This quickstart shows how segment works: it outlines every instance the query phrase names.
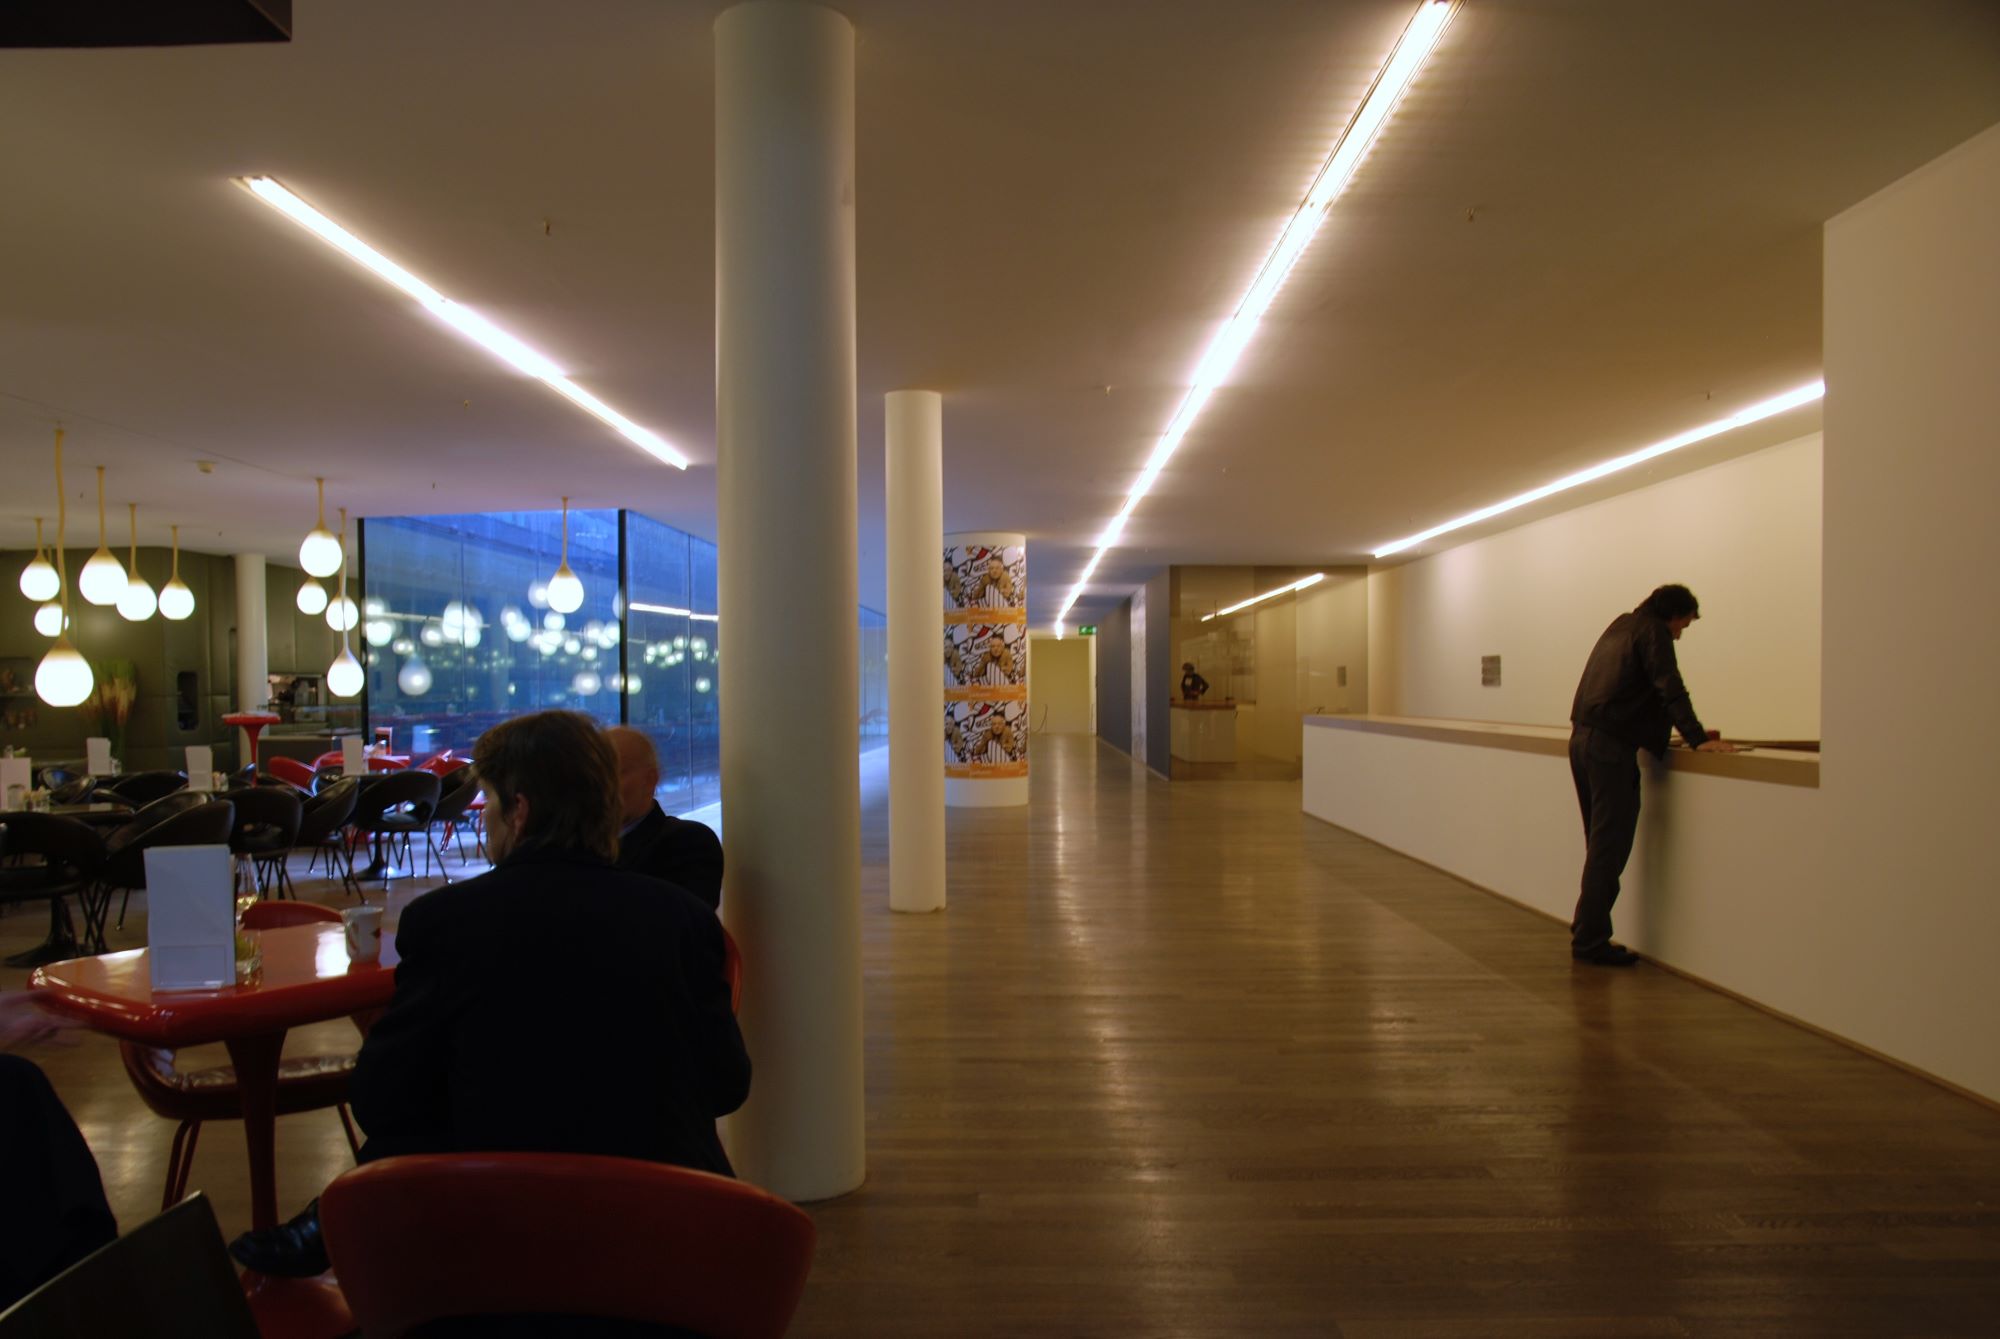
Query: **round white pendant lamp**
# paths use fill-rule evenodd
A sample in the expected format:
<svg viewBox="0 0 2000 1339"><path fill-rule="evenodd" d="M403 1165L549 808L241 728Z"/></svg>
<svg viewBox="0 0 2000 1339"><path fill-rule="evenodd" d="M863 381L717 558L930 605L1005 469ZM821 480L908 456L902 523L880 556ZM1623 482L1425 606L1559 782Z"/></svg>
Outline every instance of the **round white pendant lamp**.
<svg viewBox="0 0 2000 1339"><path fill-rule="evenodd" d="M428 692L432 685L432 674L419 655L413 651L400 670L397 679L399 689L407 696L421 696Z"/></svg>
<svg viewBox="0 0 2000 1339"><path fill-rule="evenodd" d="M117 604L119 615L128 621L142 622L151 618L156 611L157 601L154 590L138 571L136 556L136 503L129 503L130 543L128 566L128 583Z"/></svg>
<svg viewBox="0 0 2000 1339"><path fill-rule="evenodd" d="M329 598L325 589L316 579L309 577L300 586L295 598L296 607L300 612L309 616L316 616L324 612L328 606Z"/></svg>
<svg viewBox="0 0 2000 1339"><path fill-rule="evenodd" d="M562 614L572 613L581 607L584 599L584 586L567 562L567 513L568 497L563 497L563 507L561 556L558 568L547 584L547 600L550 608Z"/></svg>
<svg viewBox="0 0 2000 1339"><path fill-rule="evenodd" d="M311 576L322 578L334 576L342 568L344 542L324 526L324 478L315 478L318 500L317 520L315 526L302 541L299 551L300 566Z"/></svg>
<svg viewBox="0 0 2000 1339"><path fill-rule="evenodd" d="M61 585L58 573L45 554L43 536L43 520L39 516L35 520L37 539L36 555L22 570L19 577L19 588L24 598L37 603L43 603L54 599Z"/></svg>
<svg viewBox="0 0 2000 1339"><path fill-rule="evenodd" d="M125 570L108 548L105 535L104 490L105 467L97 466L97 480L100 545L87 561L79 576L79 591L90 604L109 607L117 604L128 583Z"/></svg>
<svg viewBox="0 0 2000 1339"><path fill-rule="evenodd" d="M51 601L38 607L34 616L34 625L38 633L45 637L54 638L68 627L68 620L61 605Z"/></svg>
<svg viewBox="0 0 2000 1339"><path fill-rule="evenodd" d="M349 631L355 624L356 607L346 593L346 567L344 541L347 511L342 507L339 543L343 555L339 571L338 599L329 611L329 623L333 621L333 609L345 608L347 615L345 621L335 626L342 634L342 645L340 653L328 668L326 678L328 689L337 698L351 698L360 693L365 683L365 672L352 651Z"/></svg>
<svg viewBox="0 0 2000 1339"><path fill-rule="evenodd" d="M174 621L181 621L190 617L196 605L192 590L178 576L178 525L171 526L173 537L173 564L169 581L161 589L158 599L159 611L164 618Z"/></svg>
<svg viewBox="0 0 2000 1339"><path fill-rule="evenodd" d="M63 488L61 462L62 429L57 427L55 442L55 471L58 496L58 524L56 555L58 569L59 619L56 642L38 665L35 682L37 694L43 702L55 707L73 707L84 701L94 689L94 676L88 663L68 640L64 625L68 623L63 548L66 535L66 501Z"/></svg>
<svg viewBox="0 0 2000 1339"><path fill-rule="evenodd" d="M329 601L325 613L326 622L331 629L344 633L359 624L359 609L355 602L343 593L336 598Z"/></svg>
<svg viewBox="0 0 2000 1339"><path fill-rule="evenodd" d="M362 630L364 638L369 646L379 648L389 645L394 638L395 626L388 618L372 617L363 622Z"/></svg>

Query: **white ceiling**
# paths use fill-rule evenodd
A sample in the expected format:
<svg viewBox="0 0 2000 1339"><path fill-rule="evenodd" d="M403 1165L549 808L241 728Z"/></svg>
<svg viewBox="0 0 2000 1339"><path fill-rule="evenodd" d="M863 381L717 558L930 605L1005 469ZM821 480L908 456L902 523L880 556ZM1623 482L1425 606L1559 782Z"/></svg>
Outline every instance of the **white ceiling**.
<svg viewBox="0 0 2000 1339"><path fill-rule="evenodd" d="M311 518L311 477L326 474L330 499L363 513L630 505L705 535L714 534L711 0L300 0L289 46L0 54L0 258L0 544L32 543L31 516L50 511L49 427L68 424L73 498L90 493L89 464L109 464L112 501L140 500L144 543L180 520L189 547L290 553ZM1987 0L1680 0L1471 0L1281 296L1263 330L1099 575L1106 595L1165 563L1355 562L1373 546L1811 379L1819 370L1819 226L1826 218L2000 119L2000 7ZM946 392L947 526L1028 531L1035 620L1050 617L1167 418L1206 339L1234 303L1410 14L1415 0L853 0L858 56L862 597L880 605L880 394L913 385ZM271 173L438 285L544 349L590 389L679 444L698 464L684 475L657 464L541 387L507 374L229 184L248 172ZM1811 430L1807 411L1664 470Z"/></svg>

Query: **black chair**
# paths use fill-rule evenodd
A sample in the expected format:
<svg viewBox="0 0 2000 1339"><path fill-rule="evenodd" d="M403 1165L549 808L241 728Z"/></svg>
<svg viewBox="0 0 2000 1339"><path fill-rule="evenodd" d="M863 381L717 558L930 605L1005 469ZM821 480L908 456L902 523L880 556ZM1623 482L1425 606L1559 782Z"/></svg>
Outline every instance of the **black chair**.
<svg viewBox="0 0 2000 1339"><path fill-rule="evenodd" d="M303 815L303 804L295 789L253 786L231 792L228 798L234 809L234 822L228 839L231 852L241 860L248 860L259 896L269 896L275 880L277 895L284 896L291 887L285 861L296 842Z"/></svg>
<svg viewBox="0 0 2000 1339"><path fill-rule="evenodd" d="M358 780L347 778L333 783L305 803L299 829L295 837L295 849L306 849L310 852L308 873L321 854L325 853L329 875L338 872L344 885L352 885L351 853L344 830L352 817L361 786Z"/></svg>
<svg viewBox="0 0 2000 1339"><path fill-rule="evenodd" d="M332 765L314 770L311 790L316 794L321 793L347 777L341 765Z"/></svg>
<svg viewBox="0 0 2000 1339"><path fill-rule="evenodd" d="M474 769L462 767L440 776L440 799L431 816L427 844L430 850L441 850L436 839L441 837L448 845L455 831L465 821L468 808L480 792ZM449 884L450 876L440 853L437 864ZM427 850L426 876L429 872L429 850ZM461 845L461 865L465 863Z"/></svg>
<svg viewBox="0 0 2000 1339"><path fill-rule="evenodd" d="M118 1336L122 1339L173 1339L196 1334L212 1339L258 1339L259 1330L208 1201L198 1192L163 1214L110 1242L0 1313L0 1339L67 1339L71 1336Z"/></svg>
<svg viewBox="0 0 2000 1339"><path fill-rule="evenodd" d="M104 926L111 892L123 889L118 927L122 929L131 891L146 889L144 851L157 847L196 845L227 845L234 823L234 806L229 800L207 800L196 795L194 806L184 808L120 841L119 834L127 833L134 824L119 829L107 843L109 852L86 908L90 926L92 953L105 953ZM170 796L156 805L177 797Z"/></svg>
<svg viewBox="0 0 2000 1339"><path fill-rule="evenodd" d="M441 790L439 777L427 772L402 771L375 775L360 790L351 822L356 831L370 835L376 845L370 873L386 882L396 846L400 840L406 866L411 862L410 838L419 833L425 835L428 849L436 851L429 838L429 823L438 806ZM383 843L387 844L386 859Z"/></svg>
<svg viewBox="0 0 2000 1339"><path fill-rule="evenodd" d="M120 796L139 807L143 807L155 801L185 788L188 784L186 774L176 771L150 771L136 773L107 782L100 782L98 789Z"/></svg>
<svg viewBox="0 0 2000 1339"><path fill-rule="evenodd" d="M106 833L107 845L116 848L129 843L150 828L182 812L206 802L209 798L200 793L184 790L163 797L134 811L130 818Z"/></svg>
<svg viewBox="0 0 2000 1339"><path fill-rule="evenodd" d="M62 806L83 803L91 796L97 785L96 778L89 776L76 777L59 769L49 769L43 773L51 805ZM61 780L46 780L53 777Z"/></svg>
<svg viewBox="0 0 2000 1339"><path fill-rule="evenodd" d="M0 868L0 902L18 902L46 898L50 905L50 931L43 944L7 958L7 967L31 968L77 955L79 945L66 900L69 895L86 896L106 858L106 843L97 829L78 820L42 813L21 812L8 815L5 826L7 868ZM38 863L24 864L26 857L37 857Z"/></svg>

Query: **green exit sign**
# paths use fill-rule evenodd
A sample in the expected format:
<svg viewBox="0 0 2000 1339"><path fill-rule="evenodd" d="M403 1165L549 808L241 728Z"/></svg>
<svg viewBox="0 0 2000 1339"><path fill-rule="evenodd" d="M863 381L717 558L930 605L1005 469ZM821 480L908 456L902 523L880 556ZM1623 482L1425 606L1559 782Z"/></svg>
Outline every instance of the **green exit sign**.
<svg viewBox="0 0 2000 1339"><path fill-rule="evenodd" d="M1097 631L1096 625L1079 625L1078 632L1080 636L1094 636Z"/></svg>

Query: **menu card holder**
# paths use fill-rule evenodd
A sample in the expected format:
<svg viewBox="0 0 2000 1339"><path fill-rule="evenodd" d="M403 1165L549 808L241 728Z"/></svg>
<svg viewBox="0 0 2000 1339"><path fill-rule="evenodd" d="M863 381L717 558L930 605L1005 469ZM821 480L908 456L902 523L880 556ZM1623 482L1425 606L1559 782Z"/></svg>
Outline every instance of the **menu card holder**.
<svg viewBox="0 0 2000 1339"><path fill-rule="evenodd" d="M14 797L18 786L24 807L26 793L33 788L32 777L32 762L27 756L17 757L0 757L0 797ZM14 807L16 802L10 799L0 799L0 803Z"/></svg>
<svg viewBox="0 0 2000 1339"><path fill-rule="evenodd" d="M343 776L358 776L365 775L367 771L363 740L358 736L347 736L341 740L342 768Z"/></svg>
<svg viewBox="0 0 2000 1339"><path fill-rule="evenodd" d="M209 746L191 745L186 748L186 769L189 791L208 792L213 791L213 749Z"/></svg>
<svg viewBox="0 0 2000 1339"><path fill-rule="evenodd" d="M235 901L231 875L231 855L227 845L155 847L144 851L148 904L148 946L152 988L156 991L215 989L235 983Z"/></svg>
<svg viewBox="0 0 2000 1339"><path fill-rule="evenodd" d="M113 761L108 737L91 737L86 740L87 763L86 770L91 776L104 776L111 775L113 771Z"/></svg>

